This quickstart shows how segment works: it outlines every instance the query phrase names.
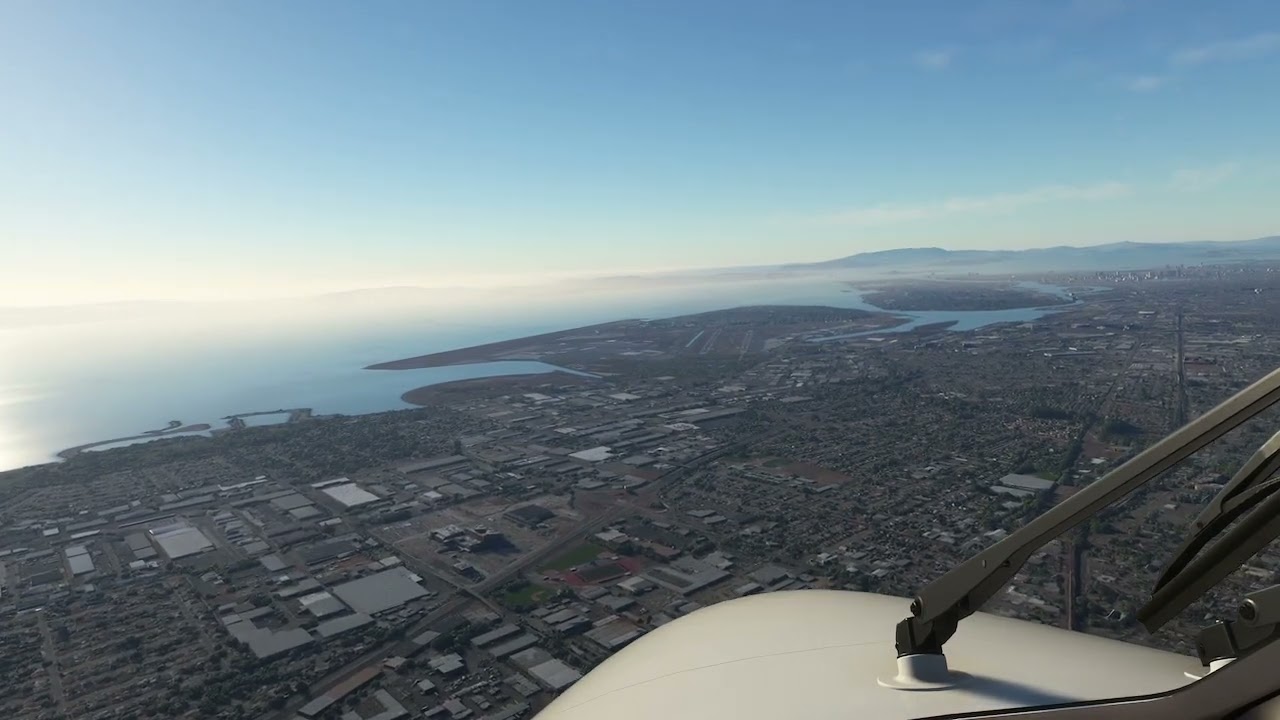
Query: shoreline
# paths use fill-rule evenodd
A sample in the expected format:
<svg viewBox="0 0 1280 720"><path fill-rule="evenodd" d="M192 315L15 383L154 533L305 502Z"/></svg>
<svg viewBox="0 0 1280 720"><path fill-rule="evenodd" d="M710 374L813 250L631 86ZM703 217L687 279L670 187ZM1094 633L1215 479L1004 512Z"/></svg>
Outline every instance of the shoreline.
<svg viewBox="0 0 1280 720"><path fill-rule="evenodd" d="M428 407L441 397L478 392L486 389L501 388L510 391L540 387L549 384L566 384L579 385L608 384L604 378L581 375L560 370L543 373L501 375L479 378L473 378L443 382L424 386L407 391L400 396L401 400L416 407Z"/></svg>
<svg viewBox="0 0 1280 720"><path fill-rule="evenodd" d="M626 329L644 321L632 318L610 321L366 365L364 370L400 370L423 369L507 361L531 361L545 363L546 346L577 340L592 343L597 341L618 342L626 339ZM401 393L398 399L412 407L427 407L442 398L476 393L497 388L512 391L555 383L562 385L609 384L605 378L578 374L570 369L563 368L546 372L506 374L454 380L420 386ZM221 418L224 426L216 427L209 423L183 424L178 420L170 420L164 428L144 431L126 436L80 444L54 453L56 459L65 460L101 446L205 433L210 437L253 426L245 419L260 416L289 414L285 421L271 425L286 425L313 417L311 408L281 408L232 414ZM921 319L914 313L933 312L882 307L868 301L872 309L843 307L836 305L815 305L811 307L860 313L872 318L880 317L884 325L849 334L809 339L816 343L870 336L904 335L915 336L948 330L957 324L956 320L943 320L907 327ZM667 323L677 320L696 321L740 308L731 308L666 318ZM841 292L860 295L868 289L863 282L845 282ZM1042 308L1048 311L1080 302L1069 300ZM745 309L769 309L775 305L745 306ZM781 308L808 307L782 304ZM699 354L707 354L708 343Z"/></svg>
<svg viewBox="0 0 1280 720"><path fill-rule="evenodd" d="M907 283L891 281L847 281L847 285L855 291L864 302L884 312L897 313L964 312L991 312L1046 309L1075 304L1079 300L1070 294L1052 294L1037 288L1022 287L1018 282L983 280L918 279Z"/></svg>
<svg viewBox="0 0 1280 720"><path fill-rule="evenodd" d="M579 327L432 353L373 364L362 368L366 370L398 370L421 369L507 360L525 360L540 361L540 357L500 357L500 353L513 353L529 346L570 338L586 333L598 335L604 331L616 329L635 320L620 320Z"/></svg>
<svg viewBox="0 0 1280 720"><path fill-rule="evenodd" d="M65 460L100 446L129 441L142 441L175 436L186 436L192 433L199 433L215 431L209 423L198 423L184 426L177 421L170 421L169 426L163 429L147 431L134 435L82 444L59 451L55 455L58 459Z"/></svg>
<svg viewBox="0 0 1280 720"><path fill-rule="evenodd" d="M284 421L271 425L284 425L302 421L313 417L312 408L283 408L278 410L238 413L220 418L226 425L218 427L208 422L185 424L178 420L170 420L164 428L145 431L132 435L80 444L56 452L53 456L57 461L65 461L82 453L101 446L137 441L148 441L171 437L183 437L201 434L205 437L212 437L231 431L244 429L250 426L242 419L248 417L288 414Z"/></svg>

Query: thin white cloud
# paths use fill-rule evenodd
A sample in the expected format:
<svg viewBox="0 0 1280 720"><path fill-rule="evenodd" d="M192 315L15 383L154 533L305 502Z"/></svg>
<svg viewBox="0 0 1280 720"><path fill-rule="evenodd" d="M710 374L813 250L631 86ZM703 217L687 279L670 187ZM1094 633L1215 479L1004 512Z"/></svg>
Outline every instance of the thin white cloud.
<svg viewBox="0 0 1280 720"><path fill-rule="evenodd" d="M1183 49L1170 56L1170 63L1177 66L1190 66L1218 62L1230 62L1254 59L1280 50L1280 32L1264 32L1248 37L1212 43L1197 47Z"/></svg>
<svg viewBox="0 0 1280 720"><path fill-rule="evenodd" d="M1190 47L1175 52L1168 57L1171 74L1151 74L1117 78L1119 85L1132 92L1141 93L1155 92L1172 84L1185 69L1206 64L1244 61L1259 58L1280 50L1280 32L1263 32L1251 36Z"/></svg>
<svg viewBox="0 0 1280 720"><path fill-rule="evenodd" d="M915 64L920 68L931 71L938 71L947 69L953 61L955 56L955 51L948 49L937 49L917 52L913 59Z"/></svg>
<svg viewBox="0 0 1280 720"><path fill-rule="evenodd" d="M1144 93L1153 92L1165 87L1170 84L1171 80L1170 76L1156 75L1142 75L1125 79L1124 84L1127 89L1133 92Z"/></svg>
<svg viewBox="0 0 1280 720"><path fill-rule="evenodd" d="M1014 193L1000 193L982 196L960 196L932 203L904 205L881 205L855 208L819 216L813 219L820 224L857 227L890 225L960 214L992 214L1009 213L1028 206L1061 201L1102 200L1121 197L1130 193L1132 188L1124 183L1109 181L1090 185L1051 185Z"/></svg>
<svg viewBox="0 0 1280 720"><path fill-rule="evenodd" d="M1172 189L1184 191L1199 191L1211 188L1227 181L1239 171L1240 167L1238 163L1229 162L1205 168L1186 168L1175 171L1172 176L1169 183Z"/></svg>

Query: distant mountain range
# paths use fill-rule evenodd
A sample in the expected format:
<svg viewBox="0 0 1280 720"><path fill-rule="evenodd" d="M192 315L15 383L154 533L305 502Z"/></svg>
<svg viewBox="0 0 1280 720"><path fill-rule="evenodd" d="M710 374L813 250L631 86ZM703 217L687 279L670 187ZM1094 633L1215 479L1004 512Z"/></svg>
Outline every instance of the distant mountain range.
<svg viewBox="0 0 1280 720"><path fill-rule="evenodd" d="M862 253L823 262L783 265L784 270L858 270L885 272L921 270L960 270L978 272L1071 270L1129 270L1157 268L1172 265L1217 264L1265 260L1280 260L1280 235L1249 240L1216 242L1152 243L1125 242L1085 247L1062 246L1025 250L949 250L933 247L900 249Z"/></svg>

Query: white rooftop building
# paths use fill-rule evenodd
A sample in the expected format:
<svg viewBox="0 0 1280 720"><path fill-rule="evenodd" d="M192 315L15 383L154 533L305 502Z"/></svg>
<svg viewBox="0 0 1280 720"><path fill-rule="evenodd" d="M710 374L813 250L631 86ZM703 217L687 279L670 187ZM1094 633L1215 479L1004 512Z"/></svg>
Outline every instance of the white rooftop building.
<svg viewBox="0 0 1280 720"><path fill-rule="evenodd" d="M322 492L346 508L356 507L381 500L378 496L363 489L353 482L342 484L333 485L322 488Z"/></svg>
<svg viewBox="0 0 1280 720"><path fill-rule="evenodd" d="M188 525L184 521L149 531L152 537L169 559L177 559L201 553L214 548L212 543L198 528Z"/></svg>
<svg viewBox="0 0 1280 720"><path fill-rule="evenodd" d="M569 454L569 457L588 462L601 462L614 456L609 446L599 446L597 447Z"/></svg>

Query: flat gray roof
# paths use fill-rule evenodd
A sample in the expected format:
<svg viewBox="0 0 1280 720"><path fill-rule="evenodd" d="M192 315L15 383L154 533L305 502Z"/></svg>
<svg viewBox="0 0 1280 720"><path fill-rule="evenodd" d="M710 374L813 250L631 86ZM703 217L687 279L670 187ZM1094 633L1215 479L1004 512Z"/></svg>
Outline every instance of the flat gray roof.
<svg viewBox="0 0 1280 720"><path fill-rule="evenodd" d="M73 575L80 575L95 571L95 566L89 554L77 554L68 557L68 564Z"/></svg>
<svg viewBox="0 0 1280 720"><path fill-rule="evenodd" d="M295 492L273 499L270 503L282 511L286 511L312 504L311 500L304 496Z"/></svg>
<svg viewBox="0 0 1280 720"><path fill-rule="evenodd" d="M334 636L369 624L373 622L372 618L365 614L357 613L320 623L316 628L317 633L326 638Z"/></svg>
<svg viewBox="0 0 1280 720"><path fill-rule="evenodd" d="M471 639L471 644L476 647L480 647L509 636L519 632L519 627L513 624L506 624L495 629L476 636Z"/></svg>
<svg viewBox="0 0 1280 720"><path fill-rule="evenodd" d="M425 645L429 644L439 637L441 633L429 630L413 638L412 642L418 645Z"/></svg>
<svg viewBox="0 0 1280 720"><path fill-rule="evenodd" d="M287 567L283 561L276 554L271 554L260 557L259 561L268 572L277 572L283 570Z"/></svg>
<svg viewBox="0 0 1280 720"><path fill-rule="evenodd" d="M289 515L296 520L304 520L323 515L324 514L313 505L308 505L289 510Z"/></svg>
<svg viewBox="0 0 1280 720"><path fill-rule="evenodd" d="M552 659L552 656L546 651L539 647L533 647L514 653L507 659L522 669L525 669L542 664Z"/></svg>
<svg viewBox="0 0 1280 720"><path fill-rule="evenodd" d="M344 484L326 486L321 491L345 507L350 508L378 501L379 497L362 488L352 481Z"/></svg>
<svg viewBox="0 0 1280 720"><path fill-rule="evenodd" d="M1001 478L998 482L1002 485L1010 487L1035 491L1042 491L1050 489L1055 485L1054 481L1034 476L1021 474L1010 474Z"/></svg>
<svg viewBox="0 0 1280 720"><path fill-rule="evenodd" d="M991 491L995 493L1008 495L1019 498L1033 497L1036 493L1030 490L999 485L995 485L991 487Z"/></svg>
<svg viewBox="0 0 1280 720"><path fill-rule="evenodd" d="M580 672L555 658L529 668L528 672L538 680L552 690L559 691L571 685L583 676Z"/></svg>
<svg viewBox="0 0 1280 720"><path fill-rule="evenodd" d="M328 592L321 592L310 595L303 596L300 600L305 610L316 617L321 618L343 612L348 608Z"/></svg>
<svg viewBox="0 0 1280 720"><path fill-rule="evenodd" d="M374 691L374 696L383 707L383 711L374 715L363 720L398 720L408 715L408 711L384 689L379 689Z"/></svg>
<svg viewBox="0 0 1280 720"><path fill-rule="evenodd" d="M320 714L336 701L325 694L313 699L301 707L298 711L299 714L307 718L313 717Z"/></svg>
<svg viewBox="0 0 1280 720"><path fill-rule="evenodd" d="M372 615L400 606L411 600L427 595L427 591L410 578L408 572L402 568L393 568L334 587L332 592L356 611Z"/></svg>
<svg viewBox="0 0 1280 720"><path fill-rule="evenodd" d="M681 558L674 561L669 565L645 570L643 576L664 587L682 594L689 594L729 577L730 573L715 567L703 561L690 558Z"/></svg>
<svg viewBox="0 0 1280 720"><path fill-rule="evenodd" d="M749 577L756 582L764 586L768 586L788 578L792 577L792 573L784 568L770 564L762 567L749 574Z"/></svg>
<svg viewBox="0 0 1280 720"><path fill-rule="evenodd" d="M501 658L529 647L534 646L537 642L537 638L530 634L524 634L515 638L489 648L488 651L497 658Z"/></svg>
<svg viewBox="0 0 1280 720"><path fill-rule="evenodd" d="M253 541L243 545L242 549L246 554L253 555L257 555L268 552L270 550L270 546L266 543L261 541Z"/></svg>
<svg viewBox="0 0 1280 720"><path fill-rule="evenodd" d="M603 624L587 632L586 637L608 649L616 649L641 636L644 632L632 623L617 619L611 622Z"/></svg>
<svg viewBox="0 0 1280 720"><path fill-rule="evenodd" d="M549 625L555 625L577 617L580 614L579 611L573 608L566 608L546 616L542 620Z"/></svg>
<svg viewBox="0 0 1280 720"><path fill-rule="evenodd" d="M289 598L323 587L315 578L307 577L300 580L293 586L276 591L277 596L284 599Z"/></svg>
<svg viewBox="0 0 1280 720"><path fill-rule="evenodd" d="M200 530L192 526L173 526L152 532L152 536L170 559L177 559L212 549L213 545Z"/></svg>
<svg viewBox="0 0 1280 720"><path fill-rule="evenodd" d="M310 643L314 639L305 629L297 628L278 631L256 627L247 619L227 625L228 631L237 639L246 644L259 659L270 657Z"/></svg>

